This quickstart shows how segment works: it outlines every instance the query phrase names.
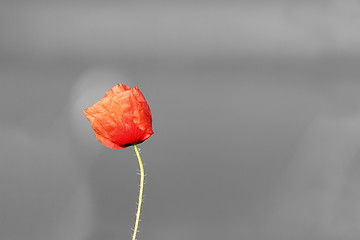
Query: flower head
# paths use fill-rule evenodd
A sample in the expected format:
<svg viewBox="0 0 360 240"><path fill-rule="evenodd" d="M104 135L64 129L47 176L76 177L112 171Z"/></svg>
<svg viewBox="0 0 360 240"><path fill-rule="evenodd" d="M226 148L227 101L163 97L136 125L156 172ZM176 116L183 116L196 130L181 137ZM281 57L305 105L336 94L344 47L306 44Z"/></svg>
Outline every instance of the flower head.
<svg viewBox="0 0 360 240"><path fill-rule="evenodd" d="M152 114L146 100L140 90L136 87L132 88L122 84L118 84L110 89L101 100L83 111L85 115L91 124L98 140L107 147L113 149L122 149L132 145L144 142L147 139L153 134L152 125Z"/></svg>

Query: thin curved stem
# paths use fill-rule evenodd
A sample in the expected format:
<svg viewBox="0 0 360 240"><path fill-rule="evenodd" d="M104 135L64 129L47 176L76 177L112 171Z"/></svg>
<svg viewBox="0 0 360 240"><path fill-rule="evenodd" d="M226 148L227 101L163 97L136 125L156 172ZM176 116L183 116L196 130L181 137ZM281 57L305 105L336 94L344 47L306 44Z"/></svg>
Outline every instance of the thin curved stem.
<svg viewBox="0 0 360 240"><path fill-rule="evenodd" d="M140 186L138 202L138 208L137 208L135 224L133 233L132 240L136 240L136 237L138 230L139 225L141 208L142 204L143 197L144 181L145 176L144 171L144 169L142 161L137 145L136 144L132 146L134 146L134 150L136 154L138 161L140 172Z"/></svg>

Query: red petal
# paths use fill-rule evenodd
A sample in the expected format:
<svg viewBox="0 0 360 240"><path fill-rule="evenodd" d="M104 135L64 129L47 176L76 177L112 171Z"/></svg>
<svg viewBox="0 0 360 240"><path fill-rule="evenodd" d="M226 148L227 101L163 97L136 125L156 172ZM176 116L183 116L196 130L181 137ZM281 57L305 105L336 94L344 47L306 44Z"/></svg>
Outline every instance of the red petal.
<svg viewBox="0 0 360 240"><path fill-rule="evenodd" d="M123 84L119 84L108 90L103 99L102 99L84 111L85 115L90 122L99 141L106 146L112 149L121 149L131 145L143 142L153 134L152 125L152 117L150 109L142 93L137 87L131 88Z"/></svg>

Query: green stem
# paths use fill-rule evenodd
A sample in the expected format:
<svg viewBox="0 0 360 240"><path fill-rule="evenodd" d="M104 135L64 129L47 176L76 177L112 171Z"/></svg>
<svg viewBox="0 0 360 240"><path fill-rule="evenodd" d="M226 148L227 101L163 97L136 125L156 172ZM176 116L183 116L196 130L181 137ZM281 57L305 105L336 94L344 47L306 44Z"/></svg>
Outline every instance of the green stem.
<svg viewBox="0 0 360 240"><path fill-rule="evenodd" d="M142 204L143 197L144 179L145 178L144 169L142 161L137 145L136 144L132 146L134 146L134 150L136 154L138 161L140 172L140 186L138 202L138 206L136 214L136 218L135 223L134 230L132 238L132 240L136 240L136 237L138 230L139 225L141 208Z"/></svg>

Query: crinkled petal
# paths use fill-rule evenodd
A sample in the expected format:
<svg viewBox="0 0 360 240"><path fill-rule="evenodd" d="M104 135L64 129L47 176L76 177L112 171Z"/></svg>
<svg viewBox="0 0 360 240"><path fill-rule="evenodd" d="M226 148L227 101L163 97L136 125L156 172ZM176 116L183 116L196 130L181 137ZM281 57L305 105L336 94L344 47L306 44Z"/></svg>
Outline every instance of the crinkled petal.
<svg viewBox="0 0 360 240"><path fill-rule="evenodd" d="M143 142L153 134L152 125L152 117L150 109L142 93L137 87L133 88L122 84L118 84L109 90L102 99L84 111L85 115L91 124L98 140L106 146L112 149L121 149L131 145Z"/></svg>

